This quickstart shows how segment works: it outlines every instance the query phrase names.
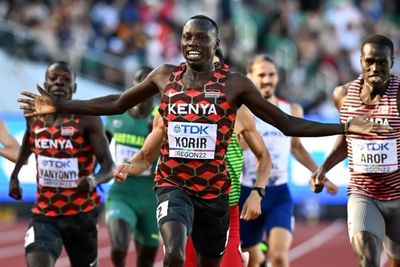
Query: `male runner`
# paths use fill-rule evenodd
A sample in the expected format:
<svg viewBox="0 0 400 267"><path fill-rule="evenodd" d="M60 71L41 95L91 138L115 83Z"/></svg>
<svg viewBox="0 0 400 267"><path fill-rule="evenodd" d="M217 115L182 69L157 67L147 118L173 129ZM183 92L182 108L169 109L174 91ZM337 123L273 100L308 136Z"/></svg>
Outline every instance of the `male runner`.
<svg viewBox="0 0 400 267"><path fill-rule="evenodd" d="M400 77L389 74L394 62L394 46L392 41L384 35L374 34L364 39L361 46L361 56L360 61L362 73L357 79L347 84L336 87L333 93L333 101L340 114L341 121L346 122L357 116L366 114L372 122L392 126L393 132L376 136L359 136L349 133L339 137L332 152L314 175L315 179L320 182L328 171L348 156L349 160L350 181L348 187L348 203L347 207L348 219L348 230L351 244L359 265L363 267L380 266L381 251L383 246L388 256L390 267L400 266L400 183L399 175L400 151L400 119L399 114L400 108Z"/></svg>
<svg viewBox="0 0 400 267"><path fill-rule="evenodd" d="M242 75L220 67L213 62L215 53L219 47L218 26L213 20L206 16L198 15L189 19L183 28L181 46L185 62L178 65L163 64L150 73L144 81L122 93L88 100L73 100L67 101L55 99L38 86L41 96L28 92L22 92L28 99L18 99L26 105L21 106L27 116L46 113L58 113L62 112L97 115L106 115L122 113L151 96L159 92L162 96L159 111L163 119L165 136L160 151L161 155L155 177L155 184L158 207L157 217L160 230L165 247L164 266L183 266L185 246L188 236L192 236L193 243L199 256L198 261L199 266L218 266L224 253L229 225L229 200L230 184L225 163L225 154L232 135L237 110L242 104L247 106L255 115L278 128L286 135L297 136L320 136L342 134L346 132L373 135L377 132L391 131L390 127L381 126L368 121L362 117L353 119L350 123L340 124L325 124L306 120L288 115L265 100L251 81Z"/></svg>
<svg viewBox="0 0 400 267"><path fill-rule="evenodd" d="M240 246L239 217L239 208L238 204L240 193L240 178L243 160L242 155L242 148L238 143L237 139L244 139L252 152L256 155L257 162L256 183L255 181L256 188L264 188L270 173L271 167L271 160L268 152L261 137L258 133L252 120L247 119L253 114L243 105L237 113L237 119L235 123L234 134L228 147L226 156L228 172L232 180L232 190L229 194L230 214L230 226L228 240L226 250L221 262L221 266L239 267L243 266L243 260ZM147 169L158 153L163 140L163 123L159 114L157 114L154 121L154 126L151 133L146 139L145 143L139 152L128 162L116 167L114 173L117 179L125 180L128 173L136 175ZM254 193L249 195L242 211L240 217L246 220L251 220L257 218L261 213L260 202L262 197L256 190ZM196 266L196 255L191 238L189 238L186 249L185 267Z"/></svg>
<svg viewBox="0 0 400 267"><path fill-rule="evenodd" d="M35 154L37 165L37 186L36 201L32 209L33 216L25 237L25 253L27 266L54 266L64 245L72 267L90 267L97 266L97 208L101 199L95 189L97 184L107 181L112 178L113 163L108 147L108 143L102 123L101 118L84 115L73 115L62 113L56 114L34 116L27 119L27 127L23 140L20 153L10 179L9 195L16 200L22 200L22 192L19 186L18 174L23 164L28 158L31 153ZM45 76L44 87L47 93L56 99L63 100L71 99L76 90L75 73L65 62L55 62L48 67ZM100 169L97 174L92 173L97 160L100 165Z"/></svg>
<svg viewBox="0 0 400 267"><path fill-rule="evenodd" d="M288 254L292 241L293 219L294 204L288 186L288 166L290 153L304 166L313 172L318 168L303 146L299 137L287 137L278 129L266 123L257 117L252 115L258 132L260 133L272 157L272 172L266 189L266 196L262 201L262 214L254 221L240 221L242 246L244 250L249 252L249 267L258 267L265 259L258 246L265 233L267 237L268 249L268 260L274 267L289 266L289 259ZM272 58L264 54L258 54L249 62L247 70L247 77L251 79L266 100L288 114L302 118L303 112L301 106L295 103L289 103L279 98L274 94L279 80L278 70ZM255 159L251 152L244 150L244 170L242 176L241 198L239 204L242 207L245 200L252 191L254 184L256 168L254 164ZM336 194L338 188L328 180L324 180L329 192Z"/></svg>

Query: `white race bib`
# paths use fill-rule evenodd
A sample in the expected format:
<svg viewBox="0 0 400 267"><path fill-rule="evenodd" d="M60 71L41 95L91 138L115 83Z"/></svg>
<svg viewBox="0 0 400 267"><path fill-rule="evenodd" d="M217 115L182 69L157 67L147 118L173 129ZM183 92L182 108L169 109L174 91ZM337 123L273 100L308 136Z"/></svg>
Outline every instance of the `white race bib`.
<svg viewBox="0 0 400 267"><path fill-rule="evenodd" d="M121 164L128 160L130 160L137 152L138 154L139 149L137 148L132 147L120 144L115 144L116 150L115 148L116 162L117 164ZM150 175L151 173L151 166L150 168L146 170L142 173L139 175Z"/></svg>
<svg viewBox="0 0 400 267"><path fill-rule="evenodd" d="M197 123L175 122L168 122L168 131L169 153L169 157L196 159L214 159L217 134L217 124Z"/></svg>
<svg viewBox="0 0 400 267"><path fill-rule="evenodd" d="M54 158L38 155L37 159L38 167L38 178L39 184L46 187L75 188L79 179L78 158Z"/></svg>
<svg viewBox="0 0 400 267"><path fill-rule="evenodd" d="M398 168L398 164L397 149L396 140L393 139L389 140L370 140L352 139L353 161L353 168L354 172L363 173L388 173L396 171Z"/></svg>

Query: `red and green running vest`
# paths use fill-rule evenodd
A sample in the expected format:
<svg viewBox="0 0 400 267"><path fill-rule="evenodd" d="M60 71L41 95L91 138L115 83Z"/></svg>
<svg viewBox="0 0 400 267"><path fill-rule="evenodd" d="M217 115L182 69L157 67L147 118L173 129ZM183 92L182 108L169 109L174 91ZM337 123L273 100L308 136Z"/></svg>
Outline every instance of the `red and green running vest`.
<svg viewBox="0 0 400 267"><path fill-rule="evenodd" d="M225 94L225 82L228 76L228 69L226 65L221 66L217 65L212 78L201 88L185 88L182 82L183 75L187 66L183 63L177 67L171 75L168 83L165 88L159 109L160 114L163 118L164 128L166 133L162 144L159 162L155 177L155 187L170 186L176 186L181 188L189 194L205 199L213 199L220 195L229 193L231 181L228 175L225 160L227 147L231 139L236 115L227 100Z"/></svg>
<svg viewBox="0 0 400 267"><path fill-rule="evenodd" d="M58 123L51 124L47 125L43 116L34 118L30 129L30 136L29 140L32 150L36 157L37 171L37 186L36 201L32 209L33 213L49 216L74 215L83 212L88 212L95 208L99 204L100 196L95 192L85 194L76 192L77 181L80 177L87 176L93 173L95 162L94 152L91 145L79 130L79 125L80 117L72 115L59 115Z"/></svg>

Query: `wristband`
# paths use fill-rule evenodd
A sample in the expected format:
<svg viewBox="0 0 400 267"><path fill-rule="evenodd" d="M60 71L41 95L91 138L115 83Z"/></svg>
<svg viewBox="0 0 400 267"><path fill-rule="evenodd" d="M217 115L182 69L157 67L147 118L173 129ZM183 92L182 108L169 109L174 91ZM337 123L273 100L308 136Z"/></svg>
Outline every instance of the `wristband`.
<svg viewBox="0 0 400 267"><path fill-rule="evenodd" d="M122 163L127 164L130 166L132 166L132 162L128 160L126 160Z"/></svg>
<svg viewBox="0 0 400 267"><path fill-rule="evenodd" d="M88 175L90 176L86 176L90 179L91 183L91 185L94 189L95 188L97 184L96 181L95 177L92 175Z"/></svg>
<svg viewBox="0 0 400 267"><path fill-rule="evenodd" d="M344 124L344 133L347 134L349 130L351 124L351 120L350 120L345 123Z"/></svg>

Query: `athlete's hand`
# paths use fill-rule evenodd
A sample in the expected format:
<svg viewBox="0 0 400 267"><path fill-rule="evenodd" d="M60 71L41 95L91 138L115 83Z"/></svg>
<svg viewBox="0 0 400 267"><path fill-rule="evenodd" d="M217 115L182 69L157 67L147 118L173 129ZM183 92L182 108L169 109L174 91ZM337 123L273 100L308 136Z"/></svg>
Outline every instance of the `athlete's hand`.
<svg viewBox="0 0 400 267"><path fill-rule="evenodd" d="M55 113L57 109L56 106L56 101L54 97L53 97L47 92L43 89L37 84L36 87L40 94L40 95L35 94L31 92L24 91L20 93L28 98L18 98L17 101L25 105L19 107L24 111L24 115L27 117L35 116L35 115Z"/></svg>
<svg viewBox="0 0 400 267"><path fill-rule="evenodd" d="M349 122L348 121L349 124L348 133L356 134L367 135L375 136L379 134L392 132L393 128L387 125L383 125L370 121L369 118L373 115L371 114L366 114L368 115L364 115L356 117Z"/></svg>
<svg viewBox="0 0 400 267"><path fill-rule="evenodd" d="M124 163L115 167L114 172L115 179L119 182L125 182L129 173L130 165L129 163Z"/></svg>
<svg viewBox="0 0 400 267"><path fill-rule="evenodd" d="M77 185L76 191L80 192L81 193L89 193L93 191L96 186L96 182L94 176L92 175L88 175L90 176L85 176L80 178Z"/></svg>
<svg viewBox="0 0 400 267"><path fill-rule="evenodd" d="M239 218L247 221L256 219L259 216L261 215L261 198L257 191L252 190L249 196L246 200L243 206L242 211Z"/></svg>
<svg viewBox="0 0 400 267"><path fill-rule="evenodd" d="M323 168L319 167L312 175L309 182L311 188L314 193L318 193L322 192L323 189L325 184L324 182L326 178L325 175L325 171Z"/></svg>
<svg viewBox="0 0 400 267"><path fill-rule="evenodd" d="M22 200L22 189L20 186L20 184L18 178L12 178L10 179L9 188L9 196L14 199L17 200Z"/></svg>

